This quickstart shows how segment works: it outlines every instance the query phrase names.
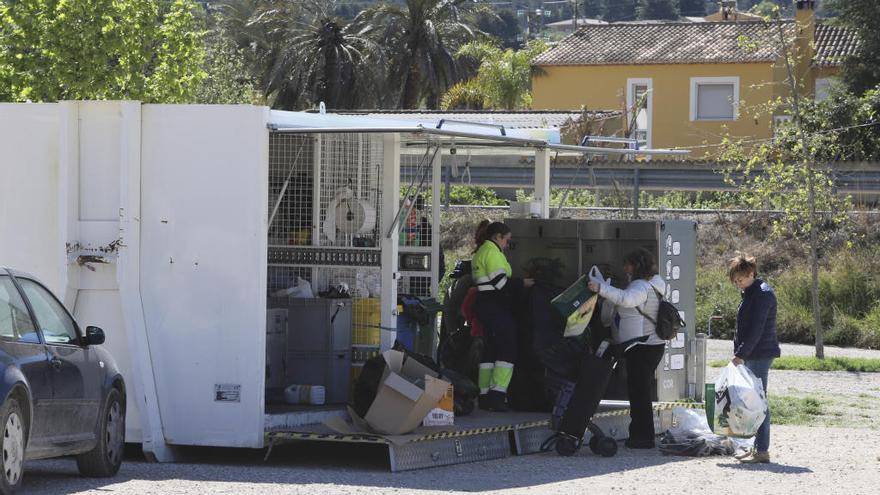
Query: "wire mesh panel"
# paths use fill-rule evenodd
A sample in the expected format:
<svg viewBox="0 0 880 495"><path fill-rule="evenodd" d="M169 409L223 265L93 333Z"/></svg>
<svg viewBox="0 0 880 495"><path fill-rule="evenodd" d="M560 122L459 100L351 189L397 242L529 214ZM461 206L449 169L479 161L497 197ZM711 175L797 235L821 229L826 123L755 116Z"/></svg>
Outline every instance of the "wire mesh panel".
<svg viewBox="0 0 880 495"><path fill-rule="evenodd" d="M270 220L268 234L270 245L311 245L313 223L313 193L314 185L313 168L315 144L315 137L310 135L272 133L270 137L268 210Z"/></svg>
<svg viewBox="0 0 880 495"><path fill-rule="evenodd" d="M398 283L398 292L423 297L436 297L436 280L433 274L433 249L435 242L439 243L439 239L435 239L435 229L433 225L434 209L440 202L434 200L432 192L433 164L434 154L439 152L435 146L429 146L420 152L401 155L400 197L402 206L399 221L399 250L400 254L399 267L401 274Z"/></svg>
<svg viewBox="0 0 880 495"><path fill-rule="evenodd" d="M380 251L381 185L383 170L383 140L381 134L317 134L311 135L271 133L270 140L268 207L269 217L268 307L289 308L293 297L342 297L351 299L351 373L354 378L366 359L378 353L380 342L381 274ZM289 321L297 322L297 315L289 314Z"/></svg>
<svg viewBox="0 0 880 495"><path fill-rule="evenodd" d="M375 247L379 246L382 165L383 161L383 148L380 134L325 134L320 137L320 155L318 159L318 169L320 176L320 210L321 228L318 246Z"/></svg>

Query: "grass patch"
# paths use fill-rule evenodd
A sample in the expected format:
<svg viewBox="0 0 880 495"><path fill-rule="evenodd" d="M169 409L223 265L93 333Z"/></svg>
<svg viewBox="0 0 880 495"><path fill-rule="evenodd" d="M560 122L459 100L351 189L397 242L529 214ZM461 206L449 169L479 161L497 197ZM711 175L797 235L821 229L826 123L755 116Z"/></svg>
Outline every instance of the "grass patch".
<svg viewBox="0 0 880 495"><path fill-rule="evenodd" d="M801 398L788 396L777 396L771 395L769 398L771 414L771 420L773 424L804 425L812 425L817 424L817 418L823 415L825 410L825 404L817 399L812 397Z"/></svg>
<svg viewBox="0 0 880 495"><path fill-rule="evenodd" d="M880 372L880 359L864 358L834 357L827 357L821 360L814 357L798 356L786 356L775 359L772 366L773 369L788 370L811 371L836 371L859 372ZM709 367L725 367L730 360L716 360L709 363Z"/></svg>

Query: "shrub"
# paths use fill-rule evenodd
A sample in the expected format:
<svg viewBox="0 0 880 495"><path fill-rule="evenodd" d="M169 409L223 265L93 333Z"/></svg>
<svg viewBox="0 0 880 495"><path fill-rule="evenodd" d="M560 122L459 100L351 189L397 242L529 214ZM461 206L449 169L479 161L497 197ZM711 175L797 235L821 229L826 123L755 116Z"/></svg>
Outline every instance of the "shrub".
<svg viewBox="0 0 880 495"><path fill-rule="evenodd" d="M696 323L697 331L707 333L709 318L714 314L720 315L722 320L712 322L712 338L732 338L735 325L738 306L741 298L736 288L731 285L725 269L721 268L702 267L697 270L696 303Z"/></svg>

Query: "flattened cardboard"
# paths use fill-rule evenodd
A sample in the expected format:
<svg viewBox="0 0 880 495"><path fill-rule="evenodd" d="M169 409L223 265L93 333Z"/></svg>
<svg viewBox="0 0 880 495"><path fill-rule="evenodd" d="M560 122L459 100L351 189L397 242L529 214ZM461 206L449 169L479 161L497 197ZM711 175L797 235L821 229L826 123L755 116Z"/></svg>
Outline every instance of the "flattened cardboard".
<svg viewBox="0 0 880 495"><path fill-rule="evenodd" d="M447 381L437 378L434 371L413 359L405 359L403 352L388 350L383 353L387 366L375 398L363 419L351 412L354 425L361 427L367 426L365 431L390 435L401 435L412 431L421 425L422 421L429 411L436 407L450 385ZM415 383L424 381L424 389Z"/></svg>

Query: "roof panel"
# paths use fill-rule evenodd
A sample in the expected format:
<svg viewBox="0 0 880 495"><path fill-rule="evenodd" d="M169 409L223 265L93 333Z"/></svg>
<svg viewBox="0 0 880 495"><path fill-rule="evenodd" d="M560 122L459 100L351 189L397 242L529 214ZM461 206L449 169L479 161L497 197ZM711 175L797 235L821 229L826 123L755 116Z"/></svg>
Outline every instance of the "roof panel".
<svg viewBox="0 0 880 495"><path fill-rule="evenodd" d="M600 65L688 64L695 63L747 63L774 62L777 57L775 48L778 32L775 24L758 21L741 22L711 22L699 23L679 22L623 23L584 27L566 38L536 59L535 66ZM839 65L845 56L854 53L857 47L857 36L853 31L820 23L817 27L816 37L817 65ZM794 21L783 21L787 35L793 35Z"/></svg>

